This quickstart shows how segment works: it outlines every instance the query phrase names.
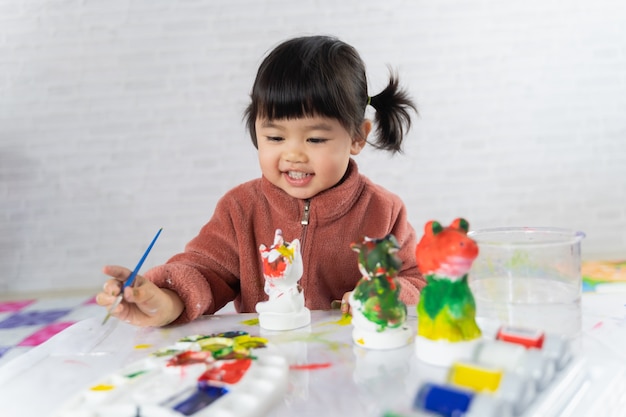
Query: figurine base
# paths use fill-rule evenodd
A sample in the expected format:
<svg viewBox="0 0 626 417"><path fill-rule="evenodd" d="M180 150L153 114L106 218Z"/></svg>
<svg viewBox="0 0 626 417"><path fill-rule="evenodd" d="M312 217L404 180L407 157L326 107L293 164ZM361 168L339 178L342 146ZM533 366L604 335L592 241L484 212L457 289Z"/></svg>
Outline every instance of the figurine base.
<svg viewBox="0 0 626 417"><path fill-rule="evenodd" d="M259 324L261 328L268 330L275 330L279 331L296 329L309 325L311 321L311 314L308 308L305 307L297 312L286 313L264 312L259 313Z"/></svg>
<svg viewBox="0 0 626 417"><path fill-rule="evenodd" d="M368 349L375 349L380 350L389 349L393 349L408 345L412 343L414 335L414 330L410 328L405 324L398 328L389 329L379 332L378 331L364 330L357 327L353 328L352 336L354 343L359 346Z"/></svg>
<svg viewBox="0 0 626 417"><path fill-rule="evenodd" d="M453 342L445 340L432 340L418 335L415 339L415 345L416 355L419 360L432 365L439 366L449 367L456 361L470 359L480 338L477 338L469 341Z"/></svg>

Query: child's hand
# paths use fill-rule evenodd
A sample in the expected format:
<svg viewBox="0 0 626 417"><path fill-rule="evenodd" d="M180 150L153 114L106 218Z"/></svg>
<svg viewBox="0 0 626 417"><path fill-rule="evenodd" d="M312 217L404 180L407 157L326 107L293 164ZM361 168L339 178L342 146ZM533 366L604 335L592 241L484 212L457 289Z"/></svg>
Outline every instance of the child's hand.
<svg viewBox="0 0 626 417"><path fill-rule="evenodd" d="M126 288L122 301L111 314L119 319L138 326L164 326L175 320L181 313L183 309L183 304L179 297L172 291L160 288L142 276L137 275L133 285ZM97 304L108 309L113 303L119 294L123 284L131 273L129 269L119 266L105 266L102 271L112 278L105 282L103 289L96 297Z"/></svg>
<svg viewBox="0 0 626 417"><path fill-rule="evenodd" d="M342 298L341 306L341 310L342 314L352 314L351 309L350 303L349 302L350 296L352 292L351 291L345 293Z"/></svg>
<svg viewBox="0 0 626 417"><path fill-rule="evenodd" d="M349 303L349 299L351 294L351 292L347 292L343 295L342 300L336 300L331 303L331 308L340 308L342 315L351 314L351 308Z"/></svg>

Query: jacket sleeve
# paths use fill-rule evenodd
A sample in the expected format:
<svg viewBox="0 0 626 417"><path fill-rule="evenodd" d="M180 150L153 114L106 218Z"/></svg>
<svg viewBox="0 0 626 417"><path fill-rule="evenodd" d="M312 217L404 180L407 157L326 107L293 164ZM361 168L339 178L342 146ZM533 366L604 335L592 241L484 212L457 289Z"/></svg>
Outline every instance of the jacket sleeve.
<svg viewBox="0 0 626 417"><path fill-rule="evenodd" d="M395 236L398 241L400 248L398 255L402 261L402 268L397 277L398 282L400 286L400 298L406 305L416 305L419 300L419 296L421 289L425 287L426 281L416 265L415 250L417 244L416 233L412 225L408 222L406 208L402 202L396 218L391 233Z"/></svg>
<svg viewBox="0 0 626 417"><path fill-rule="evenodd" d="M201 315L212 314L237 296L240 290L239 273L239 258L237 241L230 213L228 200L223 197L218 203L211 219L200 231L198 235L187 244L183 252L173 256L164 265L158 266L148 271L145 276L161 288L167 288L178 294L185 306L183 312L172 324L182 324L193 320Z"/></svg>

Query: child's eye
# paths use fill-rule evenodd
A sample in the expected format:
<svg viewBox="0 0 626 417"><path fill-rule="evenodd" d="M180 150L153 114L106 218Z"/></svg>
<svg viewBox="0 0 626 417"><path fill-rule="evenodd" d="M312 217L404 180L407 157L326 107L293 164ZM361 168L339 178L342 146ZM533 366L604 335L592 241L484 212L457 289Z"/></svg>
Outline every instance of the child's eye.
<svg viewBox="0 0 626 417"><path fill-rule="evenodd" d="M328 139L318 138L310 138L307 140L311 143L319 144L324 143L328 141Z"/></svg>
<svg viewBox="0 0 626 417"><path fill-rule="evenodd" d="M285 140L281 137L273 136L266 136L267 140L271 142L279 142L283 140Z"/></svg>

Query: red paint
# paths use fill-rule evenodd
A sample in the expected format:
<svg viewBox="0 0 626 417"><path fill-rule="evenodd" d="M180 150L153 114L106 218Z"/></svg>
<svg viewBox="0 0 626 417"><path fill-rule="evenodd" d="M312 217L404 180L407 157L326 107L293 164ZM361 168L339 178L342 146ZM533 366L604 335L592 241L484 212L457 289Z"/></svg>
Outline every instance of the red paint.
<svg viewBox="0 0 626 417"><path fill-rule="evenodd" d="M220 382L231 384L237 383L245 374L250 367L252 362L252 359L237 359L239 360L215 362L215 365L202 374L198 379L198 381L202 381L209 382L209 381Z"/></svg>
<svg viewBox="0 0 626 417"><path fill-rule="evenodd" d="M332 366L332 364L330 363L310 363L312 364L294 365L290 365L290 370L314 370L328 368Z"/></svg>
<svg viewBox="0 0 626 417"><path fill-rule="evenodd" d="M263 257L263 270L265 275L271 278L280 278L284 277L284 275L287 265L283 256L280 256L273 261L274 262L269 262L267 257Z"/></svg>
<svg viewBox="0 0 626 417"><path fill-rule="evenodd" d="M541 349L545 340L545 336L543 332L536 330L508 326L504 326L499 329L495 339L512 343L519 344L527 348L534 348Z"/></svg>
<svg viewBox="0 0 626 417"><path fill-rule="evenodd" d="M424 234L415 249L417 264L421 272L425 275L436 274L446 276L464 276L469 270L473 261L478 255L479 251L478 244L467 236L468 223L460 218L456 218L449 227L444 227L435 221L427 222L424 229Z"/></svg>
<svg viewBox="0 0 626 417"><path fill-rule="evenodd" d="M212 353L207 351L186 351L179 354L170 359L167 363L167 366L179 366L190 365L200 363L205 363L209 362L213 360Z"/></svg>
<svg viewBox="0 0 626 417"><path fill-rule="evenodd" d="M593 330L594 328L594 330L599 328L603 326L603 321L601 321L597 323L592 327Z"/></svg>

